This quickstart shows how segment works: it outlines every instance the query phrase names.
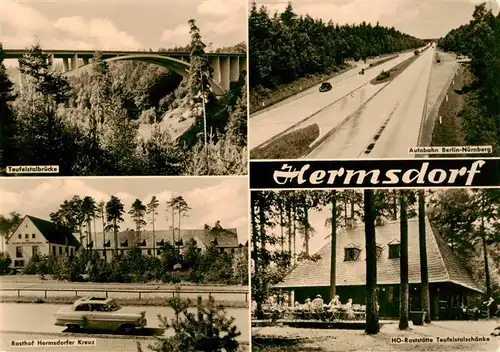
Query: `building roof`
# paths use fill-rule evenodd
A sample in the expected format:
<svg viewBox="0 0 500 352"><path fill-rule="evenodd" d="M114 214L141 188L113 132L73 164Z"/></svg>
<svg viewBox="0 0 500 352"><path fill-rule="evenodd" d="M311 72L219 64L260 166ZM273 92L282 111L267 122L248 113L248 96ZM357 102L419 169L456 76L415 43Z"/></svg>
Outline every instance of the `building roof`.
<svg viewBox="0 0 500 352"><path fill-rule="evenodd" d="M208 230L202 229L189 229L175 230L175 241L182 239L183 244L186 244L189 240L193 239L202 243L197 243L199 247L205 246L206 247L213 243L218 247L223 248L233 248L238 247L237 229L219 229L213 228ZM136 233L133 229L126 231L122 231L118 233L118 248L123 248L132 247ZM163 240L165 244L169 243L174 245L174 235L172 230L155 230L155 242L159 243ZM140 235L135 239L141 242L145 240L146 244L145 247L153 248L153 231L141 231ZM92 234L92 239L95 243L94 248L99 249L103 248L103 236L101 231L96 234ZM112 231L106 231L105 236L105 241L110 243L110 248L114 248L114 236ZM121 246L127 242L127 246Z"/></svg>
<svg viewBox="0 0 500 352"><path fill-rule="evenodd" d="M451 282L476 291L483 292L474 281L441 236L436 232L426 218L426 236L429 283ZM366 273L366 266L365 235L363 226L340 231L337 235L336 250L336 278L337 286L350 286L365 285ZM282 288L287 288L317 286L329 286L330 270L330 242L317 251L321 258L315 262L309 260L302 263L287 276L275 287ZM377 260L377 281L379 285L400 283L400 258L388 259L388 244L399 243L400 233L399 221L394 221L376 227L376 241L378 245L383 245L382 255ZM409 283L420 283L420 267L418 219L408 219L408 239ZM357 261L344 261L344 249L350 247L352 243L360 244L361 252Z"/></svg>
<svg viewBox="0 0 500 352"><path fill-rule="evenodd" d="M78 247L79 243L72 233L70 229L62 226L57 226L55 223L32 216L26 215L21 224L28 218L40 232L49 243L57 244L62 245L66 245ZM20 226L14 231L14 235L21 227Z"/></svg>

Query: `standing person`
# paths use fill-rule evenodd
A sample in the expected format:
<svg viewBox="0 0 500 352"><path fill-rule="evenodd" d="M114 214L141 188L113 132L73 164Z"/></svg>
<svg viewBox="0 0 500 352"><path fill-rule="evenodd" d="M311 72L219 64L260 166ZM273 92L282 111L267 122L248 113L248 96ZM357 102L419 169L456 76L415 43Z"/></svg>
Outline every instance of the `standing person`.
<svg viewBox="0 0 500 352"><path fill-rule="evenodd" d="M494 304L495 300L490 296L489 300L486 303L487 311L488 315L488 319L494 316L496 312L496 305Z"/></svg>

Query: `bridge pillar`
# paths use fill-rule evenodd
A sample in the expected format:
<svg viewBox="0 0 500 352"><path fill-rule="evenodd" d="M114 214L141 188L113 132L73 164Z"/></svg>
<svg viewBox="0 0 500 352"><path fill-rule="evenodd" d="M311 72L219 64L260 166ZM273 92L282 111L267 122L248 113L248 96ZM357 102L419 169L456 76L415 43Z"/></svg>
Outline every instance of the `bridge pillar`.
<svg viewBox="0 0 500 352"><path fill-rule="evenodd" d="M49 66L53 66L54 62L54 54L52 53L50 53L47 58L47 59Z"/></svg>
<svg viewBox="0 0 500 352"><path fill-rule="evenodd" d="M216 57L210 57L210 59L213 69L213 78L215 82L220 84L221 82L221 73L219 56L214 56Z"/></svg>
<svg viewBox="0 0 500 352"><path fill-rule="evenodd" d="M63 70L64 72L68 72L69 70L69 59L67 58L63 58Z"/></svg>
<svg viewBox="0 0 500 352"><path fill-rule="evenodd" d="M76 53L71 57L71 70L76 70L78 67L78 57Z"/></svg>
<svg viewBox="0 0 500 352"><path fill-rule="evenodd" d="M230 65L230 80L231 82L235 82L238 81L240 70L240 66L239 57L229 57Z"/></svg>
<svg viewBox="0 0 500 352"><path fill-rule="evenodd" d="M245 56L243 57L239 57L240 63L239 61L240 71L245 70L247 71L247 57Z"/></svg>
<svg viewBox="0 0 500 352"><path fill-rule="evenodd" d="M222 56L219 58L220 62L220 71L221 79L220 84L223 89L227 91L230 87L230 57L226 56Z"/></svg>
<svg viewBox="0 0 500 352"><path fill-rule="evenodd" d="M82 57L83 63L84 65L88 65L89 63L89 58L88 57L84 57L83 59Z"/></svg>

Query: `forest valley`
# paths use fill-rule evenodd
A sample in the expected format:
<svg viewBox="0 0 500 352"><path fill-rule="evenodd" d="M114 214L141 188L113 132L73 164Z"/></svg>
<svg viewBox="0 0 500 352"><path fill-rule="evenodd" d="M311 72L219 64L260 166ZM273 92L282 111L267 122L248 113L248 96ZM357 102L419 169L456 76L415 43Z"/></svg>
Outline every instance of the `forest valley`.
<svg viewBox="0 0 500 352"><path fill-rule="evenodd" d="M108 64L97 51L92 62L92 70L73 77L66 77L48 64L48 56L38 44L30 48L19 59L19 69L22 75L22 84L16 85L9 79L4 63L4 52L0 43L0 98L1 134L0 172L5 174L5 165L59 165L59 175L214 175L245 174L247 167L246 136L247 131L246 72L241 72L239 82L232 82L230 91L222 97L216 97L210 90L209 81L213 73L213 68L205 52L205 47L195 20L189 20L191 42L188 47L190 54L189 79L184 79L179 75L163 67L139 62L127 62ZM203 105L206 111L208 142L204 144L204 128ZM223 50L241 52L244 42Z"/></svg>
<svg viewBox="0 0 500 352"><path fill-rule="evenodd" d="M438 191L424 190L350 190L334 191L252 191L251 196L252 254L252 298L257 304L257 317L262 310L262 305L267 298L274 293L273 286L283 280L302 260L318 261L318 255L310 253L310 242L316 232L309 219L312 212L327 211L325 225L330 231L331 248L335 248L337 233L353 221L364 224L366 239L366 270L370 277L366 283L367 333L379 332L378 315L375 307L376 273L373 269L376 264L376 222L399 219L401 223L401 261L408 261L407 238L408 219L416 216L421 224L426 217L435 229L446 241L451 249L465 266L475 281L483 287L486 298L491 296L498 302L500 298L500 189L451 189ZM408 305L405 313L401 312L400 328L408 328ZM405 277L401 270L401 285L408 284L408 272ZM303 243L303 248L296 248L298 243ZM334 293L335 286L329 290Z"/></svg>
<svg viewBox="0 0 500 352"><path fill-rule="evenodd" d="M491 10L487 10L485 3L476 6L470 22L452 30L443 38L438 41L438 46L443 50L470 57L471 61L467 65L467 71L472 76L459 93L465 96L465 105L459 115L461 119L461 133L467 145L492 145L495 155L500 155L500 106L499 102L500 82L499 76L500 70L500 13L495 17Z"/></svg>
<svg viewBox="0 0 500 352"><path fill-rule="evenodd" d="M252 111L260 105L261 101L278 92L286 85L304 78L320 77L319 84L322 75L331 75L344 69L348 66L347 60L358 61L377 56L394 53L417 48L425 45L424 41L403 33L393 28L382 27L378 22L375 26L364 22L358 25L344 25L340 26L332 21L326 23L320 19L314 19L308 15L296 15L290 2L283 12L270 15L268 10L264 5L257 9L257 4L253 0L249 20L249 48L250 104Z"/></svg>
<svg viewBox="0 0 500 352"><path fill-rule="evenodd" d="M241 245L232 253L221 253L214 243L208 247L202 252L194 239L184 244L181 249L176 243L166 243L156 248L162 253L158 256L146 255L138 245L141 241L141 231L145 230L147 224L151 224L154 233L160 205L159 200L154 195L147 205L136 199L127 212L122 201L116 196L111 196L109 201L96 203L95 199L89 196L81 197L76 195L61 204L58 210L50 214L51 221L56 224L79 234L80 249L72 256L37 255L32 257L23 270L24 274L50 275L57 280L79 281L85 274L91 282L153 282L178 283L182 282L248 285L248 251L246 246ZM172 225L173 230L181 229L181 219L187 216L190 208L182 196L173 197L165 204L167 219ZM135 242L128 253L123 254L118 251L118 234L126 212L131 218L136 226L134 238ZM7 217L0 215L0 234L8 238L16 229L24 217L15 211ZM102 243L106 243L106 238L113 237L112 259L104 257L87 244L97 243L97 221L101 229ZM15 274L15 270L9 268L12 261L8 254L0 252L0 274ZM218 220L213 227L216 230L223 230ZM213 228L205 223L204 230L209 231Z"/></svg>

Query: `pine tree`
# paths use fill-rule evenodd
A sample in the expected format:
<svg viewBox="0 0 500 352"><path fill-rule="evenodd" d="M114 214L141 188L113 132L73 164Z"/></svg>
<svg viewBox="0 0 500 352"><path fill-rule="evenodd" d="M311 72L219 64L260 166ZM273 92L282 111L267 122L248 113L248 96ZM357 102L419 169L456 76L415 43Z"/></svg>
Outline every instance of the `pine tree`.
<svg viewBox="0 0 500 352"><path fill-rule="evenodd" d="M16 130L16 122L14 113L9 103L15 100L15 96L13 92L13 84L10 80L3 62L5 58L5 50L4 52L1 42L0 44L0 142L0 175L6 164L7 165L14 165L13 160L15 159L16 151L15 142Z"/></svg>
<svg viewBox="0 0 500 352"><path fill-rule="evenodd" d="M238 352L239 342L235 339L241 335L234 324L235 318L228 318L225 310L221 305L216 305L213 297L210 297L207 304L203 304L201 297L198 297L196 313L188 312L189 300L183 302L178 296L167 304L174 309L175 317L170 322L164 317L159 317L162 323L166 327L172 327L175 334L150 347L153 351L162 352Z"/></svg>
<svg viewBox="0 0 500 352"><path fill-rule="evenodd" d="M196 21L192 19L188 21L190 27L191 43L189 79L189 96L192 112L197 120L201 120L203 114L203 110L204 98L205 100L205 104L210 94L210 80L213 74L213 68L205 51L206 46L202 39L199 28L196 25Z"/></svg>
<svg viewBox="0 0 500 352"><path fill-rule="evenodd" d="M247 94L246 83L242 88L241 96L237 100L236 106L231 113L229 119L227 129L227 137L231 143L239 147L244 147L247 143Z"/></svg>

